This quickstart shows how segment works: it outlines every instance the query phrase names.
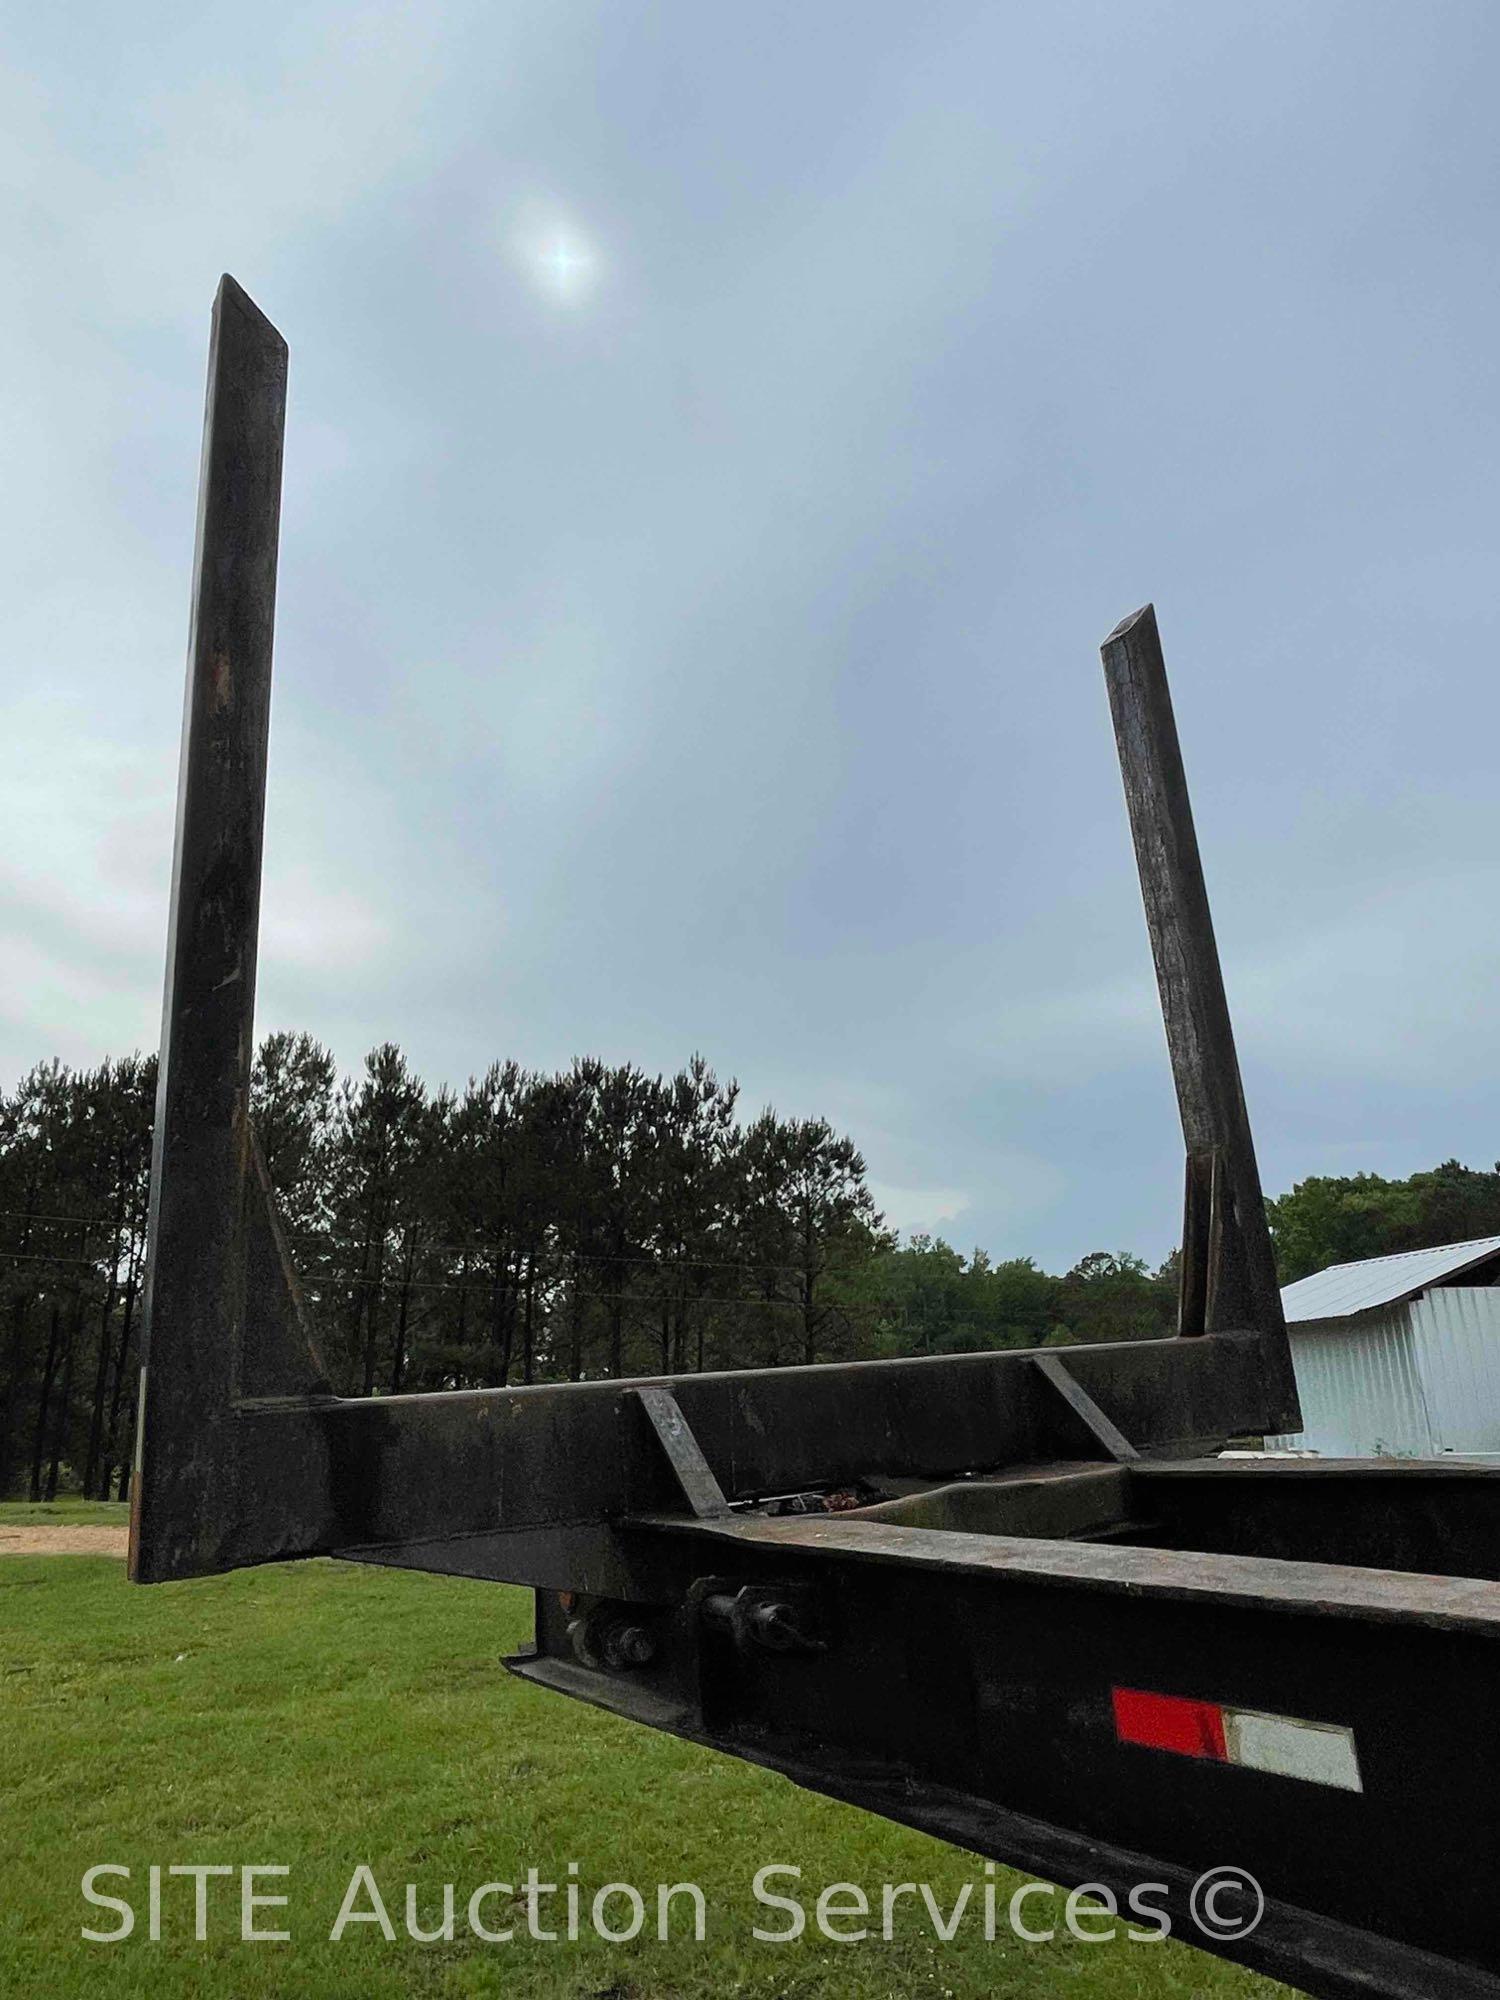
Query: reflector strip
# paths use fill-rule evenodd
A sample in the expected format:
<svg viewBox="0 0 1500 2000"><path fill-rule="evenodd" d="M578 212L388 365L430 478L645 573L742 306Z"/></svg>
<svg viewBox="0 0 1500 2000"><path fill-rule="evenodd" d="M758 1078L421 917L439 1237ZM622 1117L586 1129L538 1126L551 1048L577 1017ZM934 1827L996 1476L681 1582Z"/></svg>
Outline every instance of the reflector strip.
<svg viewBox="0 0 1500 2000"><path fill-rule="evenodd" d="M1226 1761L1226 1749L1221 1708L1216 1704L1144 1691L1116 1688L1112 1690L1118 1740L1195 1757Z"/></svg>
<svg viewBox="0 0 1500 2000"><path fill-rule="evenodd" d="M1354 1792L1363 1791L1352 1729L1336 1725L1309 1722L1256 1712L1227 1709L1223 1711L1227 1762Z"/></svg>
<svg viewBox="0 0 1500 2000"><path fill-rule="evenodd" d="M1117 1741L1209 1761L1226 1763L1353 1792L1363 1791L1353 1733L1348 1727L1226 1707L1222 1704L1140 1690L1116 1687L1111 1690Z"/></svg>

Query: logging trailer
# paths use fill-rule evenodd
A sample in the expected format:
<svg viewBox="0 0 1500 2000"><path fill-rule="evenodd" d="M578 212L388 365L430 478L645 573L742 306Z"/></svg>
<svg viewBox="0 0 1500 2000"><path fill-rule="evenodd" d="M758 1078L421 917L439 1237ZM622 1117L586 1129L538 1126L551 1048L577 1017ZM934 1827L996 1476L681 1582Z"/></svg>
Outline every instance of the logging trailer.
<svg viewBox="0 0 1500 2000"><path fill-rule="evenodd" d="M1452 1462L1330 1462L1216 1457L1230 1439L1297 1430L1300 1414L1264 1208L1153 610L1126 618L1101 649L1187 1152L1178 1332L1167 1340L350 1400L331 1391L248 1115L287 351L274 327L227 276L213 314L152 1176L144 1347L129 1572L143 1584L316 1555L523 1584L535 1590L535 1648L506 1664L530 1682L782 1772L800 1784L1066 1885L1166 1883L1174 1934L1321 1995L1500 2000L1500 1946L1492 1916L1500 1838L1500 1471ZM1189 1909L1191 1887L1211 1863L1246 1869L1264 1893L1260 1919L1244 1933L1226 1905L1219 1937Z"/></svg>

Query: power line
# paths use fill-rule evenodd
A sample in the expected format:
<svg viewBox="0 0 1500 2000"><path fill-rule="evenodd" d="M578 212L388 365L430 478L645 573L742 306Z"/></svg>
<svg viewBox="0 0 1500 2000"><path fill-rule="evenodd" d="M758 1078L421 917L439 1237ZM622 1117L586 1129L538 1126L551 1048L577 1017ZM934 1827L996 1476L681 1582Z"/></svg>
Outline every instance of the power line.
<svg viewBox="0 0 1500 2000"><path fill-rule="evenodd" d="M631 1304L639 1307L715 1305L729 1307L779 1308L799 1312L805 1310L804 1302L797 1299L778 1299L750 1296L712 1296L695 1294L685 1298L670 1294L645 1295L580 1290L578 1297L584 1301ZM299 1280L306 1291L318 1291L360 1286L381 1290L454 1292L484 1298L483 1288L478 1285L458 1285L447 1281L327 1274L311 1277L299 1272ZM848 1302L814 1301L814 1311L875 1312L895 1309L894 1301Z"/></svg>
<svg viewBox="0 0 1500 2000"><path fill-rule="evenodd" d="M806 1266L796 1261L756 1262L739 1258L708 1258L695 1255L651 1255L562 1249L556 1254L586 1264L616 1263L676 1270L715 1269L776 1273L806 1270ZM94 1229L114 1230L115 1218L94 1218L13 1208L0 1208L0 1215ZM420 1255L443 1254L460 1257L495 1253L494 1246L481 1243L430 1243L421 1245ZM287 1232L287 1241L321 1247L337 1248L334 1239L317 1231ZM121 1218L120 1231L128 1232L130 1218Z"/></svg>
<svg viewBox="0 0 1500 2000"><path fill-rule="evenodd" d="M794 1260L758 1263L739 1258L708 1258L695 1255L651 1255L631 1253L610 1253L559 1248L555 1254L587 1264L626 1263L665 1269L726 1269L775 1272L806 1269L804 1265ZM462 1257L495 1253L496 1246L480 1243L425 1243L420 1246L420 1254L443 1254ZM290 1242L325 1245L332 1239L318 1232L288 1232ZM524 1249L518 1254L532 1254Z"/></svg>
<svg viewBox="0 0 1500 2000"><path fill-rule="evenodd" d="M44 1252L0 1251L0 1255L13 1261L33 1261L56 1265L78 1266L97 1271L100 1267L102 1259L97 1258L75 1257Z"/></svg>
<svg viewBox="0 0 1500 2000"><path fill-rule="evenodd" d="M90 1228L106 1228L112 1226L112 1218L92 1218L16 1208L0 1209L0 1214L35 1221L49 1221Z"/></svg>
<svg viewBox="0 0 1500 2000"><path fill-rule="evenodd" d="M797 1299L774 1299L749 1295L733 1296L691 1295L685 1297L669 1294L648 1295L579 1291L581 1301L630 1304L640 1307L717 1305L726 1307L779 1308L791 1311L805 1311L805 1302ZM394 1291L450 1292L483 1296L482 1284L462 1285L446 1281L332 1274L307 1275L299 1272L299 1280L308 1291L361 1287ZM102 1260L39 1252L0 1251L0 1255L14 1262L29 1261L99 1270ZM889 1311L894 1309L894 1302L829 1301L814 1302L813 1310L840 1313Z"/></svg>

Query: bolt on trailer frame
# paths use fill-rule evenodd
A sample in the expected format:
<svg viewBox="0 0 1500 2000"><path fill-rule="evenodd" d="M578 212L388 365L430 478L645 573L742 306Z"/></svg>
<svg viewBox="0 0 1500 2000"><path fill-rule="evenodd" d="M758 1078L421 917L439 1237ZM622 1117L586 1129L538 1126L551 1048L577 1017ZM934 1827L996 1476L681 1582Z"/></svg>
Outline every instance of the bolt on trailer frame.
<svg viewBox="0 0 1500 2000"><path fill-rule="evenodd" d="M1500 1946L1489 1928L1500 1821L1500 1737L1491 1692L1500 1662L1500 1482L1490 1469L1445 1462L1258 1461L1210 1456L1233 1437L1295 1430L1300 1418L1270 1243L1154 614L1138 611L1104 641L1103 658L1187 1150L1179 1330L1162 1341L362 1399L332 1393L248 1114L287 351L279 333L227 276L214 308L152 1178L145 1352L132 1500L130 1575L147 1583L315 1554L529 1585L536 1591L536 1646L508 1666L532 1682L777 1770L802 1784L1070 1886L1160 1884L1175 1934L1321 1995L1500 1996ZM1247 1869L1264 1898L1255 1911L1192 1893L1210 1865Z"/></svg>

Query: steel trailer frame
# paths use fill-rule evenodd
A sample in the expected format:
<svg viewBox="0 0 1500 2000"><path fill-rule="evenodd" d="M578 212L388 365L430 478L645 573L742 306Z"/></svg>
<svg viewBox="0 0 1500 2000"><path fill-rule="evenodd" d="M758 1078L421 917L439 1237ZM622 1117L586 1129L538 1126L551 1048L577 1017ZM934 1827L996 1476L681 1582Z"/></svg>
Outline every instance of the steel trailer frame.
<svg viewBox="0 0 1500 2000"><path fill-rule="evenodd" d="M1229 1438L1297 1429L1297 1397L1265 1213L1155 617L1149 606L1115 628L1102 653L1187 1153L1179 1333L1166 1341L364 1399L332 1393L250 1122L249 1101L287 351L276 330L228 276L214 303L155 1139L129 1573L146 1583L315 1554L527 1584L537 1592L536 1648L508 1665L533 1682L778 1770L805 1785L1070 1885L1162 1883L1177 1935L1323 1995L1500 1996L1500 1953L1485 1923L1500 1747L1487 1700L1500 1642L1500 1484L1487 1468L1431 1463L1249 1461L1212 1456ZM1264 1895L1259 1922L1236 1937L1194 1921L1192 1887L1209 1863L1249 1869Z"/></svg>

